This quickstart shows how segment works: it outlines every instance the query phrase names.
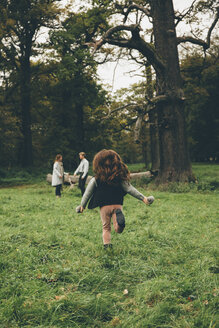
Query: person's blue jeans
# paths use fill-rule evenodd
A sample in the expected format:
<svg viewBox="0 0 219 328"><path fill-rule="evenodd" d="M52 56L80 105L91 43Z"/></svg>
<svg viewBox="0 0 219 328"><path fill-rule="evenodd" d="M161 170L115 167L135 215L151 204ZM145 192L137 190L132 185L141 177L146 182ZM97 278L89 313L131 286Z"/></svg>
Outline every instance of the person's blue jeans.
<svg viewBox="0 0 219 328"><path fill-rule="evenodd" d="M62 184L60 184L56 186L55 193L56 196L61 196L61 190Z"/></svg>
<svg viewBox="0 0 219 328"><path fill-rule="evenodd" d="M85 185L88 174L82 179L83 172L81 175L80 173L79 182L79 188L81 189L82 197L85 191Z"/></svg>

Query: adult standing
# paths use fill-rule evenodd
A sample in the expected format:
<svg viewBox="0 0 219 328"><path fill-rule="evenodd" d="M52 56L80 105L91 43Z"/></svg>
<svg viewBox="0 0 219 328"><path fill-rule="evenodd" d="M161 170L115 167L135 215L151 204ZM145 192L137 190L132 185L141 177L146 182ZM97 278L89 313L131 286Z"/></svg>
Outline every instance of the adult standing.
<svg viewBox="0 0 219 328"><path fill-rule="evenodd" d="M75 170L74 175L75 177L78 173L79 175L79 187L81 191L82 195L82 197L85 191L85 185L88 174L89 167L89 163L87 159L86 160L86 156L85 152L80 152L79 155L79 157L81 161L77 169Z"/></svg>
<svg viewBox="0 0 219 328"><path fill-rule="evenodd" d="M65 174L62 161L63 159L61 154L57 154L55 159L53 167L52 182L52 186L55 187L56 187L55 192L56 197L59 198L61 197L61 191L64 175Z"/></svg>

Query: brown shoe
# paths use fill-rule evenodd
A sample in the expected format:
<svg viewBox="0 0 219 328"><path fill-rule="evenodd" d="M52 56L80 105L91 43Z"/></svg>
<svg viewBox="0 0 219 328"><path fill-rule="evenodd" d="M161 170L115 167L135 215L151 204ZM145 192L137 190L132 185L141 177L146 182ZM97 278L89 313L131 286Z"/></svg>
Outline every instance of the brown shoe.
<svg viewBox="0 0 219 328"><path fill-rule="evenodd" d="M122 211L119 209L118 209L115 211L116 215L117 222L120 228L123 229L125 228L125 218Z"/></svg>

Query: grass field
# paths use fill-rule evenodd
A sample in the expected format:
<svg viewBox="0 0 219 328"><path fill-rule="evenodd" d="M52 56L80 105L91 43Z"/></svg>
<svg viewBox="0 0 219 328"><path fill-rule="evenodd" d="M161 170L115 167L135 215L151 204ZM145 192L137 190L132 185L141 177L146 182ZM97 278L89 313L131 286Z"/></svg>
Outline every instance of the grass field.
<svg viewBox="0 0 219 328"><path fill-rule="evenodd" d="M202 187L194 189L180 188L179 192L150 190L150 186L138 188L146 195L154 194L156 200L152 206L147 207L141 202L129 196L125 196L124 211L126 218L126 227L121 236L112 232L113 250L104 251L102 246L101 225L98 210L87 210L82 214L75 214L75 208L80 202L80 194L77 188L71 190L64 186L62 199L55 199L54 189L44 181L34 184L0 189L0 324L0 328L33 327L87 327L91 328L95 327L152 328L156 327L175 328L214 328L219 327L217 315L218 303L218 249L219 169L219 165L194 165L194 171Z"/></svg>

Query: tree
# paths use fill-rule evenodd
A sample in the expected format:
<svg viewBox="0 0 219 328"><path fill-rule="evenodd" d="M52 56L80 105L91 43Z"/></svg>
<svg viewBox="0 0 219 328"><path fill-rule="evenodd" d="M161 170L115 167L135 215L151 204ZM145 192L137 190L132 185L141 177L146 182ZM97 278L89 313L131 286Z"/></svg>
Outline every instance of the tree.
<svg viewBox="0 0 219 328"><path fill-rule="evenodd" d="M218 161L219 158L218 145L219 118L218 113L218 93L219 75L218 50L216 47L215 51L204 58L197 52L186 57L182 62L181 68L184 85L185 95L187 99L185 110L191 157L193 161Z"/></svg>
<svg viewBox="0 0 219 328"><path fill-rule="evenodd" d="M82 150L89 154L91 154L97 150L97 130L99 127L99 113L94 121L94 114L99 106L105 104L106 93L98 83L96 72L97 65L89 52L85 43L90 40L90 33L92 36L93 30L98 27L101 22L97 19L94 21L91 20L92 16L88 13L70 13L68 17L64 20L61 27L58 31L54 31L50 33L50 44L54 50L53 59L53 64L55 68L53 72L57 82L53 87L53 106L56 117L56 123L54 122L57 127L56 137L61 136L60 140L65 141L65 149L72 149L75 154ZM92 143L92 138L96 138L96 143ZM102 139L102 145L104 144Z"/></svg>
<svg viewBox="0 0 219 328"><path fill-rule="evenodd" d="M192 8L183 14L176 17L174 11L172 0L150 0L146 1L139 1L135 3L128 1L123 2L117 1L113 3L116 13L122 15L123 23L119 25L113 26L105 32L99 40L93 40L94 53L105 44L109 44L123 48L136 50L145 57L152 66L156 73L156 97L150 100L151 106L151 110L156 110L158 116L159 138L160 164L159 174L157 180L158 182L179 181L189 181L194 179L192 173L187 143L185 127L184 104L184 94L182 88L182 80L181 78L177 46L182 43L189 42L202 47L206 51L210 46L210 41L212 32L218 20L218 9L216 6L216 1L201 1L197 3L196 9L204 11L208 9L215 11L215 16L209 29L207 34L206 41L194 36L189 36L177 37L176 32L176 25L188 16L191 12ZM145 40L144 36L141 35L144 29L142 15L146 16L152 24L154 39L154 43ZM137 12L134 24L125 24L133 21L133 12ZM103 1L93 1L94 4L103 3ZM104 1L105 5L110 6L109 1Z"/></svg>
<svg viewBox="0 0 219 328"><path fill-rule="evenodd" d="M158 116L156 111L152 110L150 112L150 106L148 106L149 108L148 116L148 120L150 131L150 147L151 157L150 155L151 161L151 172L157 173L160 167L160 162L159 143L159 139L158 120ZM152 74L152 68L151 66L148 62L146 65L146 102L147 104L147 99L153 99L154 95L154 88Z"/></svg>
<svg viewBox="0 0 219 328"><path fill-rule="evenodd" d="M0 18L1 22L0 29L0 47L1 53L0 58L8 67L8 74L15 70L18 77L18 88L20 96L20 103L21 131L23 136L22 157L21 163L23 167L33 165L32 143L31 120L31 57L37 55L38 55L37 46L37 34L41 27L50 27L54 26L54 22L60 12L56 4L59 1L53 0L22 0L18 1L14 0L2 0L0 6Z"/></svg>

